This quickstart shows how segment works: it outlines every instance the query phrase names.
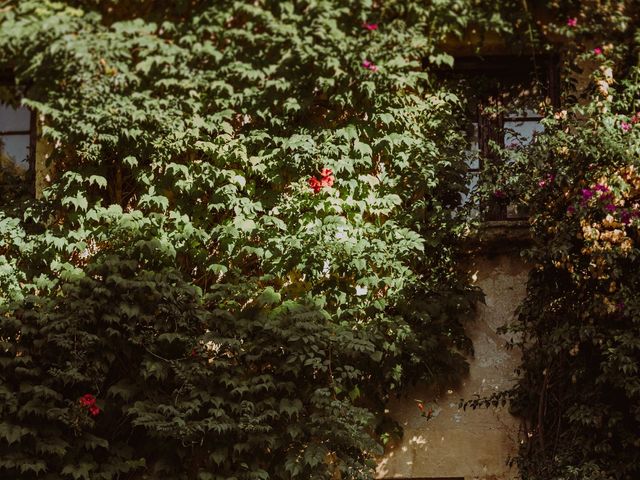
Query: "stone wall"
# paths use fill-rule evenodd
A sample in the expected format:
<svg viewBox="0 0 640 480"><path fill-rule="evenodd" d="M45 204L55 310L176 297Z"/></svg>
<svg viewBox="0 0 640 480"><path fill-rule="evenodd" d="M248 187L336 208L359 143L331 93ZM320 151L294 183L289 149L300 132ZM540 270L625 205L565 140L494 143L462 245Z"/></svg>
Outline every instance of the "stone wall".
<svg viewBox="0 0 640 480"><path fill-rule="evenodd" d="M516 252L475 255L470 262L471 272L476 283L484 291L486 304L478 306L475 320L468 325L468 333L473 342L475 353L470 362L470 373L459 386L451 386L438 392L416 388L403 399L392 402L388 407L392 416L402 425L404 432L403 440L388 446L386 453L379 461L378 478L427 479L502 480L517 478L515 469L507 466L508 457L516 451L520 433L518 420L509 414L506 408L467 410L458 409L460 399L471 399L476 394L484 396L509 386L514 382L518 358L517 352L505 348L506 339L495 332L499 327L509 321L525 293L528 268ZM433 417L429 420L420 415L416 400L424 400L426 410L433 407Z"/></svg>

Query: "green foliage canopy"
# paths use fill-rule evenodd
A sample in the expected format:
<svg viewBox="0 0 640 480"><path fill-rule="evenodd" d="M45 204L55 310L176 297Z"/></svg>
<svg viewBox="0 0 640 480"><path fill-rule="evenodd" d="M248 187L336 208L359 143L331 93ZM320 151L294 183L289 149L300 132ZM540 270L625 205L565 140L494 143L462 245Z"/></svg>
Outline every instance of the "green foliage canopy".
<svg viewBox="0 0 640 480"><path fill-rule="evenodd" d="M471 349L460 323L477 296L454 267L460 239L468 228L465 217L453 213L465 188L464 142L460 131L461 103L454 93L435 82L434 68L453 62L437 45L448 35L460 33L470 19L482 23L496 12L474 9L474 2L390 2L380 6L367 1L219 1L214 7L196 2L146 2L125 6L116 1L4 1L0 7L0 60L27 89L22 102L38 113L44 138L50 143L51 183L40 200L6 202L0 215L0 341L0 472L21 478L74 479L157 478L212 479L370 478L383 426L377 424L387 398L412 382L451 379L465 371L464 353ZM326 168L331 180L314 193L308 182ZM101 413L93 416L78 399L93 394Z"/></svg>

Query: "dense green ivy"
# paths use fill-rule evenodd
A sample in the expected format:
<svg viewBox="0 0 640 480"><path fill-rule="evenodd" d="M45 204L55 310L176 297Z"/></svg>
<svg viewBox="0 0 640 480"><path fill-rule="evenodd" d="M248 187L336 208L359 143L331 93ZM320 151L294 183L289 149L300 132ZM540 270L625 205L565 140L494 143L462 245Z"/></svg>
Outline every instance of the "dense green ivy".
<svg viewBox="0 0 640 480"><path fill-rule="evenodd" d="M375 457L393 425L384 415L385 401L413 382L435 383L456 378L466 371L465 354L472 351L462 325L478 295L457 268L461 241L473 225L459 204L465 188L465 98L440 76L454 62L443 46L467 32L481 39L486 31L502 34L515 51L562 54L565 85L562 109L542 104L546 130L530 148L505 150L506 168L489 168L485 192L527 204L535 243L527 253L534 267L518 321L510 327L523 354L522 377L513 390L503 393L528 427L517 461L524 479L632 479L638 477L639 451L638 239L640 128L638 7L631 1L431 1L217 1L180 1L16 0L0 2L0 69L11 72L24 95L2 88L1 100L21 101L37 112L43 138L48 142L49 186L37 201L12 186L3 192L0 219L0 477L62 479L244 479L371 478Z"/></svg>
<svg viewBox="0 0 640 480"><path fill-rule="evenodd" d="M19 0L0 3L0 66L11 71L25 92L22 102L37 112L49 151L50 184L40 200L4 197L0 223L0 471L3 478L92 479L205 479L371 478L374 457L392 425L384 417L385 400L413 382L447 381L465 372L469 346L462 323L478 296L455 267L461 239L470 226L460 210L460 193L466 189L462 101L434 75L454 60L440 48L444 38L460 34L469 22L509 30L510 22L471 1L442 2L298 1L135 2Z"/></svg>

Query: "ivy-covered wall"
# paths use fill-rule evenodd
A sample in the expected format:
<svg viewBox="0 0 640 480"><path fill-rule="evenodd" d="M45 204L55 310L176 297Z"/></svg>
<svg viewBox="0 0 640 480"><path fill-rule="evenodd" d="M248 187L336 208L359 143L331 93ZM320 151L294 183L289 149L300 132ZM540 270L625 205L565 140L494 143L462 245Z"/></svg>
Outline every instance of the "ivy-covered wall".
<svg viewBox="0 0 640 480"><path fill-rule="evenodd" d="M630 480L638 474L638 319L637 311L638 141L638 8L634 1L477 1L224 1L7 0L0 2L0 69L11 71L23 93L14 97L37 112L53 169L41 198L24 195L18 187L2 190L0 224L0 476L26 479L367 479L374 476L378 456L402 436L402 426L388 413L389 402L419 384L435 391L465 380L473 345L465 327L482 295L463 261L477 222L474 204L460 205L467 183L468 142L464 133L474 85L442 79L455 63L446 46L454 39L472 38L481 46L489 31L503 39L512 54L533 58L559 52L564 83L561 108L548 97L533 106L544 119L545 131L531 147L500 148L493 136L483 145L489 158L477 196L481 208L515 201L527 206L534 247L525 252L532 269L525 298L511 331L522 358L516 387L468 403L469 407L508 400L527 426L516 461L523 479ZM426 398L409 400L427 423L435 415ZM485 112L498 119L510 107L497 101Z"/></svg>
<svg viewBox="0 0 640 480"><path fill-rule="evenodd" d="M382 7L366 2L223 2L213 6L188 2L21 2L3 2L0 12L0 62L26 90L22 102L38 112L44 139L50 144L51 184L39 199L3 196L0 230L1 339L0 468L5 476L24 478L165 478L170 479L371 478L382 443L399 431L383 409L388 398L414 382L441 383L465 373L468 342L461 325L479 294L454 266L459 240L468 228L465 215L452 215L464 186L465 160L460 150L460 99L422 68L426 57L432 70L453 60L437 46L439 39L464 28L447 7L393 4ZM460 2L458 13L471 12L471 6Z"/></svg>

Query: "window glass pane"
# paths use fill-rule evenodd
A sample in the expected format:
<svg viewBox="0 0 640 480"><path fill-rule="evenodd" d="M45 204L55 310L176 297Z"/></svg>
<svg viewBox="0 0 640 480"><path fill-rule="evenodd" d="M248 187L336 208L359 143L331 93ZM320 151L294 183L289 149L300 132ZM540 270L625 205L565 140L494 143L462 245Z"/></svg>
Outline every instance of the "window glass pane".
<svg viewBox="0 0 640 480"><path fill-rule="evenodd" d="M480 167L480 163L479 158L480 154L479 147L479 143L478 122L472 123L468 132L468 142L469 147L466 151L466 156L468 168L474 170L478 170Z"/></svg>
<svg viewBox="0 0 640 480"><path fill-rule="evenodd" d="M0 132L29 131L31 123L31 113L27 107L19 107L16 109L8 105L0 103Z"/></svg>
<svg viewBox="0 0 640 480"><path fill-rule="evenodd" d="M23 175L29 168L30 139L30 135L2 135L0 138L0 171L9 172L14 174Z"/></svg>
<svg viewBox="0 0 640 480"><path fill-rule="evenodd" d="M514 148L526 146L534 140L535 134L543 131L543 127L538 118L530 120L515 121L513 120L505 120L504 124L505 130L505 136L504 143L507 148Z"/></svg>

